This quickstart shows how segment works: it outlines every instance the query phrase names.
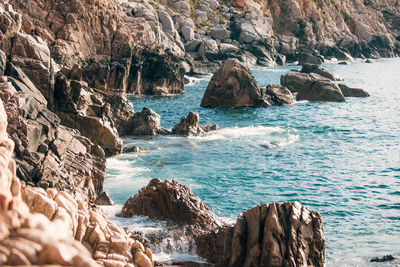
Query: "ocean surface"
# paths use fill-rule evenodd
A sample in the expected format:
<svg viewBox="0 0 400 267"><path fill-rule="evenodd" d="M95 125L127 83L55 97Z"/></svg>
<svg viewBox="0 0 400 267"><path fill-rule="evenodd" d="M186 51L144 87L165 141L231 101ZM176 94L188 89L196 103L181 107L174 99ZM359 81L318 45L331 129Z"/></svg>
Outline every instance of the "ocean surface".
<svg viewBox="0 0 400 267"><path fill-rule="evenodd" d="M124 138L124 144L140 145L148 150L144 152L118 155L107 160L108 175L105 181L105 189L118 204L122 204L153 178L174 179L189 186L215 213L229 221L235 221L238 214L259 204L286 201L298 201L322 214L326 241L326 266L391 266L383 264L373 265L367 262L370 258L387 254L400 255L400 58L375 60L371 65L358 60L348 65L339 65L334 62L326 63L325 67L342 76L347 86L363 88L372 95L367 98L347 98L345 103L297 102L292 106L253 108L203 108L199 106L206 87L211 76L205 77L197 84L185 87L185 94L162 98L141 98L131 99L136 112L145 107L153 108L161 117L161 126L171 128L190 111L199 112L201 124L217 123L221 129L198 137L163 136L150 138ZM172 237L153 247L158 260L195 258L183 239ZM109 210L110 216L120 224L133 227L148 233L162 231L170 226L167 222L153 221L143 217L124 219L113 216L113 211ZM256 68L252 71L260 86L279 83L280 75L300 67L289 65L284 67ZM269 145L271 149L266 149L261 145ZM163 254L162 250L169 251L169 255Z"/></svg>

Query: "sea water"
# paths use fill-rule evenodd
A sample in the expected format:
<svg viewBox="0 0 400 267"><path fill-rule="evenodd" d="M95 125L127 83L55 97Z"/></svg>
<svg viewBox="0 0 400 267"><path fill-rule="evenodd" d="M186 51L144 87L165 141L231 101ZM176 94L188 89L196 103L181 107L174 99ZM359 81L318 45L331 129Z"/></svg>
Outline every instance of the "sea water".
<svg viewBox="0 0 400 267"><path fill-rule="evenodd" d="M290 106L251 108L200 108L200 102L211 76L204 77L198 84L185 87L185 93L164 98L141 98L131 99L136 112L145 107L153 108L161 117L161 126L171 128L190 111L199 112L201 124L217 123L221 129L198 137L163 136L144 138L125 138L123 143L141 146L148 150L138 153L124 154L107 159L108 176L105 182L105 189L118 204L122 204L153 178L172 179L189 186L218 216L234 222L239 213L259 204L286 201L298 201L309 208L320 212L323 218L326 243L326 266L366 266L370 258L387 254L400 254L400 58L375 60L371 65L358 60L348 65L339 65L333 62L324 64L327 68L342 76L346 85L365 89L372 95L367 98L347 98L345 103L312 102L302 101ZM270 84L279 84L281 74L300 69L297 65L289 65L284 67L254 68L252 72L261 87ZM165 222L152 221L142 217L123 219L110 216L121 224L146 231L164 231L168 228ZM183 241L176 249L171 243L168 257L159 246L154 248L158 259L186 259L194 256L184 248L190 246Z"/></svg>

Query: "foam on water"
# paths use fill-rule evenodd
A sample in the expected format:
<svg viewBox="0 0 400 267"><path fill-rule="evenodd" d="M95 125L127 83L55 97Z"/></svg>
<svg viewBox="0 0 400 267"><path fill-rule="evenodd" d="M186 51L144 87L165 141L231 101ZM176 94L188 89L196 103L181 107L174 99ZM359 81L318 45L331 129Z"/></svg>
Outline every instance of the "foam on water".
<svg viewBox="0 0 400 267"><path fill-rule="evenodd" d="M370 65L357 60L348 65L340 65L330 62L324 66L345 78L345 85L366 89L372 96L368 98L347 98L345 103L324 103L301 101L289 106L258 108L201 108L199 105L208 81L203 80L198 84L186 87L185 94L162 98L144 98L132 100L136 111L144 107L150 107L160 114L163 128L171 128L190 111L199 112L201 124L217 123L221 129L198 137L163 136L146 138L126 138L123 142L147 148L145 152L125 154L107 160L108 176L105 182L105 189L117 203L122 204L153 178L174 179L189 186L218 216L227 218L233 223L239 213L259 204L283 201L298 201L309 208L320 212L323 218L326 243L326 266L376 266L367 259L388 254L399 255L400 223L400 144L398 140L400 125L400 92L398 85L400 58L376 60ZM280 74L301 67L295 66L251 69L261 87L270 84L279 84ZM171 226L155 224L142 218L120 221L143 230L148 227L155 232ZM167 252L176 260L187 255L188 251ZM159 248L159 253L172 241L179 243L179 239L173 238Z"/></svg>

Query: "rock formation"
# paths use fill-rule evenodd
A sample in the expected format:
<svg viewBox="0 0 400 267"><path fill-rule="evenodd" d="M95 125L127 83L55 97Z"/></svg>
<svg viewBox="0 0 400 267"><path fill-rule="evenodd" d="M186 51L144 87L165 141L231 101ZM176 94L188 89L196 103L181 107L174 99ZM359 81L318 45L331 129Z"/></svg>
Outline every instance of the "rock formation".
<svg viewBox="0 0 400 267"><path fill-rule="evenodd" d="M142 108L144 109L140 112L135 113L130 122L130 131L126 134L140 136L144 135L149 135L166 134L170 132L160 126L160 117L157 113L152 110L148 108Z"/></svg>
<svg viewBox="0 0 400 267"><path fill-rule="evenodd" d="M219 218L211 212L211 211L200 199L200 198L194 195L189 187L180 184L174 180L168 181L169 180L162 181L158 179L152 179L147 186L141 189L136 195L129 198L123 206L120 216L125 217L131 217L134 215L144 215L154 219L166 219L186 224L199 226L202 230L209 230L214 229L222 224Z"/></svg>
<svg viewBox="0 0 400 267"><path fill-rule="evenodd" d="M297 202L285 202L259 205L245 212L239 216L234 226L226 226L211 232L195 237L195 241L198 249L198 254L219 266L324 266L325 254L325 244L321 217L319 213L315 211L311 211Z"/></svg>
<svg viewBox="0 0 400 267"><path fill-rule="evenodd" d="M12 158L14 144L12 140L8 138L7 129L7 116L1 101L0 103L0 152L1 158L0 177L0 265L42 265L51 264L65 266L131 266L135 265L145 267L153 266L151 251L139 242L130 238L121 227L110 221L98 211L89 206L87 202L78 192L74 195L51 188L45 189L27 186L16 177L16 165Z"/></svg>
<svg viewBox="0 0 400 267"><path fill-rule="evenodd" d="M318 65L306 63L305 62L302 66L301 72L304 73L315 73L332 81L343 81L343 78L342 78L336 74Z"/></svg>
<svg viewBox="0 0 400 267"><path fill-rule="evenodd" d="M178 125L177 123L172 130L172 133L175 134L187 136L192 135L192 136L196 136L213 130L217 130L218 128L219 127L215 124L209 125L199 125L199 116L197 113L190 111L187 117L182 117Z"/></svg>
<svg viewBox="0 0 400 267"><path fill-rule="evenodd" d="M262 88L263 97L265 98L267 102L272 104L275 105L281 106L286 105L290 105L294 103L293 96L289 89L283 86L279 85L269 85L265 88Z"/></svg>
<svg viewBox="0 0 400 267"><path fill-rule="evenodd" d="M276 88L273 91L271 86L268 90L261 90L247 66L235 59L228 59L212 77L204 94L201 104L202 107L231 107L254 106L259 106L282 105L282 103L291 104L286 100L291 98L291 94L286 90L279 90L278 94ZM285 99L280 99L281 96Z"/></svg>
<svg viewBox="0 0 400 267"><path fill-rule="evenodd" d="M296 99L299 101L303 100L316 101L324 101L341 102L346 100L340 89L337 85L333 83L328 79L321 76L313 73L309 74L301 73L289 73L281 76L281 84L286 87L293 92L297 92Z"/></svg>
<svg viewBox="0 0 400 267"><path fill-rule="evenodd" d="M368 97L370 96L368 92L367 93L364 89L358 88L351 88L343 84L338 84L339 87L345 97Z"/></svg>

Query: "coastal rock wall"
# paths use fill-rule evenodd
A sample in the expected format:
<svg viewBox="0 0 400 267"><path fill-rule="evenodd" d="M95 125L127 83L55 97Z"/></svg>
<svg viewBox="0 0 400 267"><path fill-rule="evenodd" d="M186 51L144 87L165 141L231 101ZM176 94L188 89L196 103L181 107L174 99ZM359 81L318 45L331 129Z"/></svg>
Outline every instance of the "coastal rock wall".
<svg viewBox="0 0 400 267"><path fill-rule="evenodd" d="M129 238L123 229L107 219L102 213L89 206L87 201L83 199L79 193L75 195L49 188L45 190L41 188L27 186L16 177L16 164L12 158L14 145L13 141L8 136L7 115L2 102L0 102L0 251L0 265L42 265L51 264L65 266L135 266L148 267L153 266L151 251L139 242Z"/></svg>

